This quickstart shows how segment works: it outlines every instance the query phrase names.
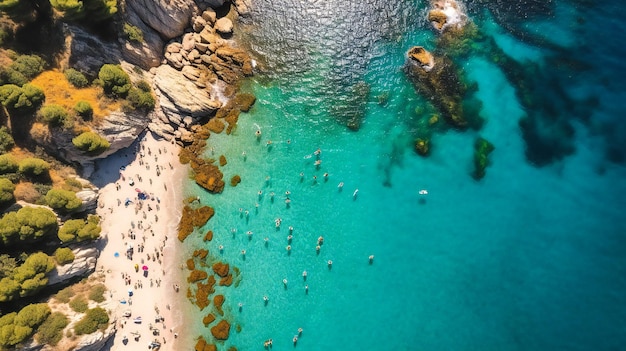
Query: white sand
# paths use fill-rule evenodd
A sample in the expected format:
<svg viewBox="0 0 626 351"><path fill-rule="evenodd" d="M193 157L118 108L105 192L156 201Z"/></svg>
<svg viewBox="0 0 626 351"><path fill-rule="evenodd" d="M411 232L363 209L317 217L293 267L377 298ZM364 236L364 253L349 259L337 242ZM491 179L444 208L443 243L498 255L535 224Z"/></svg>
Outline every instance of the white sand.
<svg viewBox="0 0 626 351"><path fill-rule="evenodd" d="M180 244L177 238L177 227L180 219L183 197L183 183L187 176L187 168L178 162L178 146L162 140L158 141L148 133L141 141L138 148L118 156L117 162L104 161L105 169L100 169L94 178L107 179L118 179L101 188L97 212L101 216L102 236L107 240L98 260L98 268L106 272L105 283L113 300L107 308L112 310L117 329L111 350L125 350L146 349L149 343L155 340L161 343L161 350L175 350L188 349L189 335L186 336L182 310L186 297L180 266ZM150 196L148 200L139 200L137 189ZM128 245L133 246L132 260L126 257ZM119 164L129 163L124 170L119 170ZM134 319L139 316L143 318L140 324L135 323ZM123 316L125 311L131 311L132 315L128 318ZM163 317L163 322L156 322L157 315ZM146 277L142 269L144 265L148 267ZM133 202L125 206L127 197ZM159 332L154 336L151 326ZM125 335L128 339L127 344L122 343ZM181 286L177 294L174 285ZM142 209L136 208L142 202ZM157 165L160 173L157 177ZM128 295L132 289L132 298ZM135 271L135 264L140 268ZM155 257L158 251L159 259ZM134 339L139 334L139 340ZM135 235L133 240L131 232Z"/></svg>

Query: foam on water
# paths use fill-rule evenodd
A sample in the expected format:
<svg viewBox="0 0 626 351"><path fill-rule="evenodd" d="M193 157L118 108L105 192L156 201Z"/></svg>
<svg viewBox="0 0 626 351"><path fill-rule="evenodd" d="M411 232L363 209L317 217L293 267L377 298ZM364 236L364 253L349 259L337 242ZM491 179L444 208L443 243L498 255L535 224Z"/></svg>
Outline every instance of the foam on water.
<svg viewBox="0 0 626 351"><path fill-rule="evenodd" d="M407 48L433 38L430 31L413 29L396 38L368 46L370 59L361 78L370 85L362 128L357 132L348 131L325 110L310 105L309 94L315 96L319 72L300 71L298 81L286 85L283 80L251 80L244 89L253 92L258 99L250 113L242 114L233 135L211 135L208 156L225 155L229 163L222 168L226 182L238 173L243 181L235 188L228 185L222 195L208 195L190 184L190 189L201 194L203 203L216 207L216 214L200 232L212 229L216 235L208 246L212 255L242 269L238 287L217 288L226 295L225 314L242 332L232 331L225 346L234 345L240 350L261 349L264 340L273 338L275 349L293 348L292 339L299 327L305 329L296 346L300 350L478 350L617 349L626 342L623 331L626 326L624 236L626 225L622 219L622 209L626 207L626 169L598 158L600 141L581 124L575 124L577 152L572 156L541 169L526 163L518 121L524 113L513 88L499 68L482 58L471 58L462 65L470 80L476 81L486 123L480 131L450 132L434 136L435 149L429 158L421 158L412 151L412 115L421 101L400 70ZM473 143L479 134L495 144L486 178L478 182L471 178ZM535 60L534 48L510 44L508 49ZM286 249L289 225L294 227L290 255ZM389 91L388 103L379 106L376 95ZM189 245L202 247L201 238L188 238ZM315 248L319 235L325 239L318 255ZM316 149L320 148L321 165L316 168ZM282 219L280 228L275 227L276 218ZM257 129L262 131L261 139L254 136ZM209 335L202 325L197 330Z"/></svg>

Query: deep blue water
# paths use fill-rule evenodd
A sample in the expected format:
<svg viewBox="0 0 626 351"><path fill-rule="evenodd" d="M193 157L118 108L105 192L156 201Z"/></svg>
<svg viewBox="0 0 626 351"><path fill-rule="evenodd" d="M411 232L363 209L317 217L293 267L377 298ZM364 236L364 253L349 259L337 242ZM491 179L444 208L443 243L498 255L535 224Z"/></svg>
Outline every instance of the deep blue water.
<svg viewBox="0 0 626 351"><path fill-rule="evenodd" d="M480 114L486 123L478 130L435 132L431 155L425 159L413 151L414 138L422 132L424 115L435 112L415 90L403 71L406 50L417 44L434 50L436 37L425 21L425 2L290 2L274 5L262 2L242 29L264 72L247 81L243 89L258 97L251 113L243 114L233 135L212 135L207 156L225 155L229 163L222 168L226 179L238 173L243 182L219 195L208 195L191 183L188 189L216 209L216 215L200 232L212 229L216 236L208 246L212 255L242 269L239 286L217 289L226 295L226 318L242 327L220 349L234 345L240 350L262 349L264 340L273 338L275 350L294 348L292 339L300 326L304 329L295 349L310 350L620 350L626 343L626 224L623 213L626 206L625 129L621 114L625 92L623 80L623 21L618 16L619 2L547 1L538 11L522 16L490 1L489 7L477 1L466 4L471 19L498 48L521 65L514 68L499 65L488 52L455 60L465 78L478 84L474 96L482 102ZM473 144L479 135L496 145L485 178L479 181L471 177ZM511 70L532 67L523 79L533 85L528 104L520 99L520 81L511 81ZM289 225L294 227L290 255L286 249ZM520 118L533 120L531 131L521 129ZM358 119L360 130L349 130L345 124ZM319 255L315 249L318 236L325 237ZM204 246L199 239L187 239L190 247ZM199 325L196 330L210 338L209 330ZM385 104L378 104L381 93L389 97ZM280 228L275 227L275 218L283 219ZM373 264L368 264L368 255L376 255ZM319 147L321 164L315 167Z"/></svg>

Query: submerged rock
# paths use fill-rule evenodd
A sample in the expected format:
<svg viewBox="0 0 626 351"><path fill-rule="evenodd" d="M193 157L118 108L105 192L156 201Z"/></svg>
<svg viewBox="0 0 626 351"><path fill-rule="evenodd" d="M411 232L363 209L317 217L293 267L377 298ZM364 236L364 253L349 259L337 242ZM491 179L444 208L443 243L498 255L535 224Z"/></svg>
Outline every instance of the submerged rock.
<svg viewBox="0 0 626 351"><path fill-rule="evenodd" d="M433 0L431 3L432 8L428 14L428 20L432 23L433 27L439 31L443 31L450 27L461 28L467 23L467 16L463 11L460 5L454 0Z"/></svg>
<svg viewBox="0 0 626 351"><path fill-rule="evenodd" d="M229 335L230 325L226 320L221 320L218 324L212 327L211 330L211 334L218 340L227 340Z"/></svg>

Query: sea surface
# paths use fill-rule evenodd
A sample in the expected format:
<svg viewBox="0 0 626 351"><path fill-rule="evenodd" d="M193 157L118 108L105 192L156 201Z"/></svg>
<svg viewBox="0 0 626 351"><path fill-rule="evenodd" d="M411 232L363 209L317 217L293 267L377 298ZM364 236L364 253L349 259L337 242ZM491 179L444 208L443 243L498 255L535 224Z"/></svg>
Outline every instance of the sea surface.
<svg viewBox="0 0 626 351"><path fill-rule="evenodd" d="M262 350L264 340L273 339L273 350L621 350L626 346L626 128L624 121L626 24L619 12L621 1L472 1L462 4L483 37L468 54L450 56L468 82L476 84L471 96L479 101L483 127L464 130L444 128L429 132L432 145L428 158L414 152L415 138L424 133L424 120L437 112L413 86L404 71L407 49L419 44L439 54L436 34L426 21L427 1L333 0L279 2L255 0L252 13L240 26L240 38L257 59L259 72L241 87L258 98L250 112L242 114L232 135L211 135L206 157L226 156L228 164L222 167L227 185L222 195L209 195L190 181L186 190L217 210L215 215L199 233L214 230L214 240L206 245L199 234L186 240L189 250L206 246L214 257L241 269L236 285L216 289L226 296L225 313L232 326L229 339L218 349ZM483 180L473 178L473 144L481 136L495 145ZM190 317L193 333L212 337L200 321L209 309ZM236 173L243 181L233 188L227 182ZM315 250L320 235L324 240L319 251ZM304 329L294 346L298 328ZM502 54L512 60L502 65Z"/></svg>

